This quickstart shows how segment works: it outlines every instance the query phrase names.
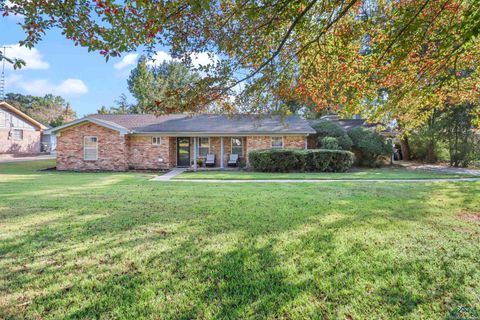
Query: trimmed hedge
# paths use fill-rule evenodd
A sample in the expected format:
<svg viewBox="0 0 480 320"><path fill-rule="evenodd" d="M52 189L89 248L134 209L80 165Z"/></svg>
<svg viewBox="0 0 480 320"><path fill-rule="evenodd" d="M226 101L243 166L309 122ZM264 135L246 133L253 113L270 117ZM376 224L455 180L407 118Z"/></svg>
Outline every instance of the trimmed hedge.
<svg viewBox="0 0 480 320"><path fill-rule="evenodd" d="M354 155L351 151L320 149L303 150L291 149L269 149L267 150L258 150L250 152L248 157L250 165L255 171L270 172L301 172L305 171L336 172L343 172L348 170L352 165L354 161Z"/></svg>

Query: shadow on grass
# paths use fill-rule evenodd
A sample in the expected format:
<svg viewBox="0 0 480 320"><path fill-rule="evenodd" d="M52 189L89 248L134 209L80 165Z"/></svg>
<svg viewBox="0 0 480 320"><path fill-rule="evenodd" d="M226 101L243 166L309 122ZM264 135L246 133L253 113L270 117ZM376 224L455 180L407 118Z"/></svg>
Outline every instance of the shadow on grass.
<svg viewBox="0 0 480 320"><path fill-rule="evenodd" d="M26 200L17 204L18 193L5 196L1 214L5 222L18 221L25 225L2 240L0 247L3 271L0 278L12 292L31 292L26 310L15 309L16 303L9 303L8 313L73 318L95 318L101 314L111 318L133 318L159 316L163 319L222 318L344 318L350 314L358 318L374 314L380 318L415 317L420 306L440 308L445 296L451 297L447 303L472 301L466 290L476 272L470 268L476 252L457 254L462 242L452 244L442 253L428 247L444 239L447 245L452 236L440 225L430 233L415 235L407 244L415 249L402 248L402 239L415 224L428 229L427 219L441 209L435 202L438 195L457 205L474 206L475 189L461 184L410 187L390 185L355 186L348 184L323 186L263 185L211 185L200 188L192 185L152 184L134 179L98 182L85 178L61 197L45 192L41 199L30 200L27 195L35 195L35 186L19 191ZM55 191L62 187L59 182L52 187L43 186L43 191ZM459 260L467 264L458 269Z"/></svg>

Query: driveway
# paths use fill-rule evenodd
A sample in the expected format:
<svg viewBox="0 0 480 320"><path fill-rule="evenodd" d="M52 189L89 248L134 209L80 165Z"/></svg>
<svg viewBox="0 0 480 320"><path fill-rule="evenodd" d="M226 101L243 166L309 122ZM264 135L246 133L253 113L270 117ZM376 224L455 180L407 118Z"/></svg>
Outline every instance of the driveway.
<svg viewBox="0 0 480 320"><path fill-rule="evenodd" d="M424 170L428 170L442 173L461 174L465 174L469 175L480 176L480 170L478 169L461 168L446 166L448 165L432 164L427 164L412 162L407 162L399 161L398 164L399 165L406 168L415 170L417 169Z"/></svg>
<svg viewBox="0 0 480 320"><path fill-rule="evenodd" d="M42 155L32 156L18 157L14 157L10 155L0 155L0 163L19 162L26 161L45 160L55 159L55 155Z"/></svg>

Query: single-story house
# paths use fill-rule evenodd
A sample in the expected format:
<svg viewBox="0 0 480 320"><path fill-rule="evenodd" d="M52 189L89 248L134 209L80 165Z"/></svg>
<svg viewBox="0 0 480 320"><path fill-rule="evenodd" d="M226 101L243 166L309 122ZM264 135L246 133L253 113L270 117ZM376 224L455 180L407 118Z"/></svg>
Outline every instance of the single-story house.
<svg viewBox="0 0 480 320"><path fill-rule="evenodd" d="M11 154L15 155L32 154L37 154L41 152L41 145L42 133L47 127L16 108L5 102L0 102L0 154Z"/></svg>
<svg viewBox="0 0 480 320"><path fill-rule="evenodd" d="M248 154L253 150L273 148L293 148L302 149L307 148L307 136L316 132L307 121L297 116L280 117L276 116L260 117L253 115L196 115L178 114L158 116L146 114L108 115L95 114L85 117L47 131L47 133L55 134L57 139L57 170L110 170L121 171L131 169L168 169L174 167L197 167L198 159L204 160L209 153L215 156L215 167L226 168L230 154L238 154L239 158L246 162Z"/></svg>

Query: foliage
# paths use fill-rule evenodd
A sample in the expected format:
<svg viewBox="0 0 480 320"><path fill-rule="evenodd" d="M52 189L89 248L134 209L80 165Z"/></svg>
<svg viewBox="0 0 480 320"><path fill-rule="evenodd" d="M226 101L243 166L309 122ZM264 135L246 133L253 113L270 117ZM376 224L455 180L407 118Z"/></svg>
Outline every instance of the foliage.
<svg viewBox="0 0 480 320"><path fill-rule="evenodd" d="M287 172L310 171L333 172L343 172L348 170L354 162L354 154L348 151L338 150L315 149L307 150L285 149L270 149L266 150L257 150L249 152L249 163L255 170L263 172Z"/></svg>
<svg viewBox="0 0 480 320"><path fill-rule="evenodd" d="M20 43L30 47L41 41L47 31L58 28L77 45L98 51L107 58L144 47L151 55L158 46L170 48L172 56L192 67L192 54L209 53L213 61L205 66L197 67L205 76L179 90L168 91L165 99L156 101L154 108L160 112L168 110L171 96L176 96L180 110L196 110L215 100L220 101L227 107L232 105L228 97L238 88L240 92L236 101L238 105L248 105L249 111L261 113L280 109L277 101L301 101L319 111L330 108L349 114L363 112L368 118L383 121L395 118L405 125L405 131L418 127L427 120L431 110L449 101L458 104L478 100L479 32L480 7L477 0L417 1L363 1L359 0L337 1L281 1L269 0L258 2L177 0L165 2L143 1L80 0L67 2L59 0L45 1L10 0L0 2L0 9L5 15L20 14L25 18L20 23L25 31L26 39Z"/></svg>
<svg viewBox="0 0 480 320"><path fill-rule="evenodd" d="M469 104L465 104L448 108L443 118L444 138L448 144L450 159L450 165L457 167L459 166L466 167L470 164L475 156L474 149L473 114L472 116L471 110L477 107Z"/></svg>
<svg viewBox="0 0 480 320"><path fill-rule="evenodd" d="M135 69L132 70L128 82L128 86L131 93L137 100L138 107L145 112L154 111L158 113L173 113L187 111L186 109L182 109L183 103L178 99L179 95L173 93L186 87L199 80L200 76L179 62L174 61L164 62L159 65L149 66L147 58L143 55L139 60ZM157 109L157 104L162 106L161 110Z"/></svg>
<svg viewBox="0 0 480 320"><path fill-rule="evenodd" d="M414 157L419 160L430 162L435 162L438 160L448 160L452 166L468 166L471 162L476 160L477 156L475 152L474 115L473 111L476 107L470 104L463 104L454 106L446 106L442 109L435 110L427 121L427 125L414 131L410 137L412 152Z"/></svg>
<svg viewBox="0 0 480 320"><path fill-rule="evenodd" d="M71 107L69 103L60 96L55 96L51 94L48 94L42 97L38 96L26 95L15 93L7 93L6 96L5 101L41 123L54 127L73 120L76 118L76 114Z"/></svg>
<svg viewBox="0 0 480 320"><path fill-rule="evenodd" d="M350 150L353 144L347 133L340 125L333 121L326 119L321 119L313 124L313 128L317 131L317 147L327 149L331 149L323 144L323 139L326 137L332 137L336 138L338 144L338 148L345 150Z"/></svg>
<svg viewBox="0 0 480 320"><path fill-rule="evenodd" d="M358 160L361 165L372 166L377 166L381 164L380 158L386 156L391 155L392 151L392 147L388 141L384 137L378 133L367 129L362 127L358 127L352 129L347 132L352 141L354 149L360 152L360 157Z"/></svg>
<svg viewBox="0 0 480 320"><path fill-rule="evenodd" d="M3 51L0 51L0 63L3 63L3 60L7 62L12 65L15 70L23 67L27 64L26 63L23 59L14 58L10 58L6 56L5 56Z"/></svg>
<svg viewBox="0 0 480 320"><path fill-rule="evenodd" d="M115 101L115 105L111 107L108 108L104 106L101 106L97 111L98 114L134 114L141 113L139 109L136 105L129 103L126 95L122 93L119 98Z"/></svg>
<svg viewBox="0 0 480 320"><path fill-rule="evenodd" d="M304 156L304 150L288 149L267 149L265 150L256 150L249 152L248 157L250 165L256 170L266 172L289 172L302 171L305 165Z"/></svg>
<svg viewBox="0 0 480 320"><path fill-rule="evenodd" d="M480 309L477 284L480 280L478 236L480 225L472 220L480 205L479 182L410 183L326 183L321 185L306 183L163 183L149 181L152 176L144 173L103 173L41 172L42 168L54 165L54 161L0 163L0 189L1 213L0 270L2 292L0 319L60 319L64 318L97 319L260 319L369 319L373 316L382 319L444 319L451 309L461 305Z"/></svg>
<svg viewBox="0 0 480 320"><path fill-rule="evenodd" d="M339 146L338 139L334 137L328 136L326 137L325 137L321 140L321 144L324 150L325 149L338 150L342 149Z"/></svg>

